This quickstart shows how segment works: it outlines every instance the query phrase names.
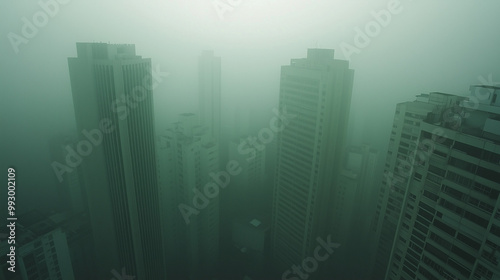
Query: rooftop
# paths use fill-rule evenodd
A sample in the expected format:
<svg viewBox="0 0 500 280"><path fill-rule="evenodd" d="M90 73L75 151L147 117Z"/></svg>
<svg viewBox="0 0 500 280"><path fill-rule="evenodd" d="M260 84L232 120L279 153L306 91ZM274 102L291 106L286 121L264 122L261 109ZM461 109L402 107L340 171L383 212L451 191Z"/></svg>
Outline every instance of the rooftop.
<svg viewBox="0 0 500 280"><path fill-rule="evenodd" d="M77 57L85 59L104 59L108 60L117 59L132 59L141 58L141 56L136 55L135 46L134 44L119 44L97 43L79 42L76 43L77 51Z"/></svg>

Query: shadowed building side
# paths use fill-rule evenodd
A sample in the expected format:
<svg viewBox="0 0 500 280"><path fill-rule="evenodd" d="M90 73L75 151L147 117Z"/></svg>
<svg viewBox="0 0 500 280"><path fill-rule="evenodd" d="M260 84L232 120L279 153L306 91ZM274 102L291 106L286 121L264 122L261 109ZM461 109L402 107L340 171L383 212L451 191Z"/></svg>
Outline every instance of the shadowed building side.
<svg viewBox="0 0 500 280"><path fill-rule="evenodd" d="M335 189L335 179L340 167L352 92L353 72L346 61L334 59L334 51L326 49L309 49L306 59L292 59L291 64L287 66L282 66L279 103L280 111L293 115L278 136L278 155L273 206L272 235L272 253L277 269L284 272L293 265L301 265L303 260L311 255L318 244L317 238L326 239L329 234L330 202ZM310 273L311 277L318 277L318 273Z"/></svg>
<svg viewBox="0 0 500 280"><path fill-rule="evenodd" d="M164 275L156 168L151 69L151 60L135 55L135 45L110 45L102 43L77 43L78 57L68 59L77 127L89 140L79 141L82 150L77 152L84 155L81 161L83 169L83 179L87 188L90 215L96 249L96 257L99 277L109 277L112 269L126 268L127 273L141 279L160 279ZM86 142L91 147L84 147Z"/></svg>
<svg viewBox="0 0 500 280"><path fill-rule="evenodd" d="M388 261L385 271L385 279L500 279L499 263L500 231L500 103L496 98L500 92L500 88L485 86L471 86L471 97L465 97L433 92L420 104L416 102L406 102L406 106L398 105L396 119L404 120L404 124L395 123L395 129L402 131L401 137L397 137L392 141L397 149L398 164L394 166L388 161L390 167L395 167L394 172L401 173L406 180L405 188L401 189L395 184L395 191L383 187L393 198L395 193L401 194L402 201ZM417 115L407 108L422 106L424 104L432 105L432 111ZM386 212L391 204L389 200L382 205L382 210ZM399 183L394 176L393 182ZM386 213L384 220L389 220ZM410 127L413 133L408 134Z"/></svg>

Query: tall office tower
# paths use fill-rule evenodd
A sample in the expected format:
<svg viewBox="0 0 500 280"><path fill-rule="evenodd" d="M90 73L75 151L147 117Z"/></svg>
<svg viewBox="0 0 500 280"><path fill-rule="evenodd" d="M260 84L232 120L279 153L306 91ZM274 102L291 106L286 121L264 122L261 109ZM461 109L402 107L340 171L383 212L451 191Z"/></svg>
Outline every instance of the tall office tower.
<svg viewBox="0 0 500 280"><path fill-rule="evenodd" d="M278 270L283 272L295 265L301 265L304 259L312 255L314 249L318 244L317 238L326 239L329 234L328 225L332 194L334 196L335 182L339 170L350 105L354 71L349 68L348 61L334 59L334 50L324 49L309 49L305 59L292 59L290 66L282 66L279 105L284 118L288 117L287 122L272 125L282 130L278 135L278 155L273 203L272 238L272 254Z"/></svg>
<svg viewBox="0 0 500 280"><path fill-rule="evenodd" d="M199 58L199 112L204 125L207 127L210 134L216 141L220 139L221 128L220 130L221 122L221 58L214 55L213 51L204 51Z"/></svg>
<svg viewBox="0 0 500 280"><path fill-rule="evenodd" d="M375 183L377 178L377 173L378 151L372 148L368 145L362 145L358 146L350 146L346 148L340 174L338 178L336 192L331 202L333 206L332 217L330 222L332 239L343 245L337 249L338 253L331 257L331 269L329 274L331 278L348 279L366 279L368 275L364 275L365 270L358 268L369 266L366 257L366 248L370 245L367 241L369 237L370 218L374 212L376 205L376 197L379 185Z"/></svg>
<svg viewBox="0 0 500 280"><path fill-rule="evenodd" d="M497 98L500 93L500 87L472 86L470 100L462 97L433 94L429 95L429 104L434 104L435 109L424 117L419 127L412 127L416 133L417 139L408 142L409 135L394 140L399 153L416 153L416 161L406 163L407 180L403 189L401 212L393 244L385 279L500 279L500 198L500 102ZM410 122L412 113L398 106L400 117ZM459 101L436 106L439 101L454 100ZM407 145L418 148L412 151Z"/></svg>
<svg viewBox="0 0 500 280"><path fill-rule="evenodd" d="M104 279L113 275L109 271L124 268L127 274L142 279L163 279L164 275L157 178L156 168L151 64L151 60L136 55L134 45L111 45L103 43L77 43L77 57L68 59L77 128L82 135L76 146L76 151L70 158L72 165L83 167L83 179L86 187L92 228L96 250L97 276Z"/></svg>
<svg viewBox="0 0 500 280"><path fill-rule="evenodd" d="M166 186L175 197L175 223L182 232L172 233L179 237L176 241L179 251L174 252L180 261L178 270L175 276L188 275L189 279L206 279L214 273L219 259L219 197L213 186L219 182L213 178L219 171L218 146L205 127L201 125L198 116L194 114L186 113L180 115L180 120L164 133L165 147L162 153L173 156L171 161L164 163L161 173L171 174L173 179L166 182ZM217 188L222 193L222 189Z"/></svg>

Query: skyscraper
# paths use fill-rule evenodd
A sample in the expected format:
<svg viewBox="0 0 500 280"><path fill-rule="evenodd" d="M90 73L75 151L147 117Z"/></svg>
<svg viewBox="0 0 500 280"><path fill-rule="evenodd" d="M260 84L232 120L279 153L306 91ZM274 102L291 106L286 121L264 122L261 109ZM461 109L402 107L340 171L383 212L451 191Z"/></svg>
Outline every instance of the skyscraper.
<svg viewBox="0 0 500 280"><path fill-rule="evenodd" d="M176 182L176 178L175 167L177 163L175 154L176 150L172 142L171 135L167 132L161 132L157 137L157 158L159 193L160 203L159 201L162 232L164 260L167 271L167 277L171 278L182 273L182 267L185 267L185 262L186 256L184 238L185 240L185 223L179 212L178 207L180 200L182 188L177 187Z"/></svg>
<svg viewBox="0 0 500 280"><path fill-rule="evenodd" d="M76 149L69 158L73 166L81 164L88 199L90 216L96 250L97 277L112 277L110 271L125 269L128 275L132 275L140 279L160 279L164 277L155 153L151 61L135 54L135 45L113 45L102 43L77 43L77 57L68 59L76 122L82 139L76 144Z"/></svg>
<svg viewBox="0 0 500 280"><path fill-rule="evenodd" d="M407 175L409 165L403 163L415 161L415 156L412 152L417 148L415 142L419 136L419 130L422 122L429 112L433 111L435 107L444 106L448 106L458 101L458 97L440 93L432 93L431 103L429 100L429 94L420 94L415 101L401 103L397 105L384 170L384 175L379 192L375 215L372 222L371 233L371 242L372 246L368 251L370 262L371 279L383 279L384 277L393 243L395 233L401 212L402 204L409 178Z"/></svg>
<svg viewBox="0 0 500 280"><path fill-rule="evenodd" d="M213 51L204 51L199 58L199 110L201 118L203 121L203 125L207 127L209 133L216 141L220 140L221 126L221 58L214 55Z"/></svg>
<svg viewBox="0 0 500 280"><path fill-rule="evenodd" d="M214 274L219 258L219 192L224 190L218 188L216 193L212 192L214 185L213 174L219 171L218 146L205 127L201 125L197 115L189 113L179 115L179 122L175 123L163 134L164 148L160 150L163 160L161 171L162 175L170 176L162 187L168 190L173 197L172 202L176 209L171 225L179 227L169 229L169 235L176 237L170 242L177 243L169 246L178 250L171 252L176 259L177 271L174 279L204 279ZM171 156L171 160L168 160L167 156Z"/></svg>
<svg viewBox="0 0 500 280"><path fill-rule="evenodd" d="M429 94L428 104L434 105L432 111L425 115L418 116L420 126L414 127L417 139L409 140L406 132L396 139L394 144L401 156L412 154L415 162L400 163L408 178L402 193L402 204L388 263L385 279L499 279L500 239L500 199L500 102L496 99L500 92L500 87L480 86L471 86L471 98L434 93ZM407 110L400 110L399 115L409 123L414 115ZM415 148L408 150L408 144Z"/></svg>
<svg viewBox="0 0 500 280"><path fill-rule="evenodd" d="M282 66L279 102L280 111L297 116L286 123L282 123L282 130L278 136L278 156L273 203L272 238L272 254L278 270L284 271L294 265L300 265L304 259L312 254L312 250L317 246L317 238L327 239L328 233L328 223L330 208L329 202L334 191L335 179L339 170L350 105L354 71L350 69L347 61L334 59L334 50L324 49L308 49L307 58L299 59L292 59L290 65Z"/></svg>

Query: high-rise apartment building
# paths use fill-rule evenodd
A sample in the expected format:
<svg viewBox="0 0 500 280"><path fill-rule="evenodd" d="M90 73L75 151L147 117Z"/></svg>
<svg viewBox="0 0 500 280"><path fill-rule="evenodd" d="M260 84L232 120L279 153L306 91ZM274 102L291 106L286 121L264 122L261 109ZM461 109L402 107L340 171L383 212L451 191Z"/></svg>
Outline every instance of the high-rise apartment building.
<svg viewBox="0 0 500 280"><path fill-rule="evenodd" d="M394 128L389 151L385 181L381 189L380 218L384 220L395 219L395 227L391 227L393 239L389 241L387 263L377 275L385 274L385 279L500 279L500 270L498 265L500 242L499 196L500 188L500 103L497 99L500 88L485 86L471 86L471 98L438 93L420 96L418 101L399 104L396 111Z"/></svg>
<svg viewBox="0 0 500 280"><path fill-rule="evenodd" d="M370 263L371 279L383 279L389 258L395 233L399 219L403 199L408 181L408 177L404 174L408 171L401 169L408 166L400 164L406 161L413 161L414 157L410 152L415 150L416 146L415 142L419 135L419 128L424 118L437 106L443 106L454 103L457 99L455 97L439 93L431 93L433 102L429 103L429 95L425 94L419 95L415 101L401 103L397 105L384 170L384 175L378 196L377 204L371 228L371 247L367 250Z"/></svg>
<svg viewBox="0 0 500 280"><path fill-rule="evenodd" d="M102 43L77 43L77 57L68 59L77 130L81 135L73 155L69 157L73 166L81 166L88 199L90 216L96 251L97 277L104 278L112 277L111 271L125 269L128 275L132 275L140 279L163 279L164 273L156 166L151 64L151 60L135 54L135 45L113 45Z"/></svg>
<svg viewBox="0 0 500 280"><path fill-rule="evenodd" d="M221 126L221 58L214 55L213 51L204 51L199 58L198 64L199 78L199 108L200 116L203 122L202 124L207 127L209 134L216 140L220 140Z"/></svg>
<svg viewBox="0 0 500 280"><path fill-rule="evenodd" d="M21 222L16 225L16 236L15 243L8 244L7 240L0 240L1 263L0 268L0 280L29 280L33 279L52 280L80 280L93 278L88 268L94 265L93 260L90 232L87 219L85 214L74 214L70 211L51 213L46 213L39 209L22 213L17 219ZM16 246L15 255L15 264L11 267L10 258L7 254L12 254L9 249L12 245ZM13 268L13 271L6 268Z"/></svg>
<svg viewBox="0 0 500 280"><path fill-rule="evenodd" d="M185 242L181 241L185 239L185 222L179 211L178 207L180 200L182 189L176 186L176 166L177 162L175 153L176 149L173 145L172 133L168 131L163 131L158 134L157 139L157 167L158 173L160 217L161 221L163 245L164 260L167 271L167 277L174 278L179 275L183 275L183 270L186 266L186 257Z"/></svg>
<svg viewBox="0 0 500 280"><path fill-rule="evenodd" d="M0 279L6 279L23 280L36 279L73 280L75 279L71 262L66 236L59 228L39 236L32 236L35 234L28 232L21 232L18 241L23 241L22 245L17 248L16 255L16 259L15 272L6 271L0 275ZM2 243L0 251L4 255L9 253L9 245L5 241L5 248ZM4 268L3 262L1 267Z"/></svg>
<svg viewBox="0 0 500 280"><path fill-rule="evenodd" d="M334 194L335 182L340 167L351 97L354 71L349 68L348 61L334 59L334 50L324 49L308 49L307 58L299 59L292 59L290 65L282 66L280 87L279 110L291 117L285 122L275 124L275 130L280 131L278 135L278 155L273 203L272 234L272 255L278 270L284 271L294 265L301 265L303 260L311 255L313 249L317 246L318 238L326 239L329 234L330 200Z"/></svg>
<svg viewBox="0 0 500 280"><path fill-rule="evenodd" d="M205 127L201 125L197 115L189 113L180 114L179 122L173 124L162 136L162 149L159 150L161 162L161 188L167 190L171 197L170 202L176 208L169 226L164 230L169 238L177 238L168 242L175 251L170 251L171 256L175 258L177 269L175 277L184 276L190 279L204 279L215 273L219 259L219 193L213 193L214 184L218 184L214 177L219 171L219 154L218 146ZM162 202L162 210L167 217L172 209ZM216 189L220 192L225 191L221 188Z"/></svg>

